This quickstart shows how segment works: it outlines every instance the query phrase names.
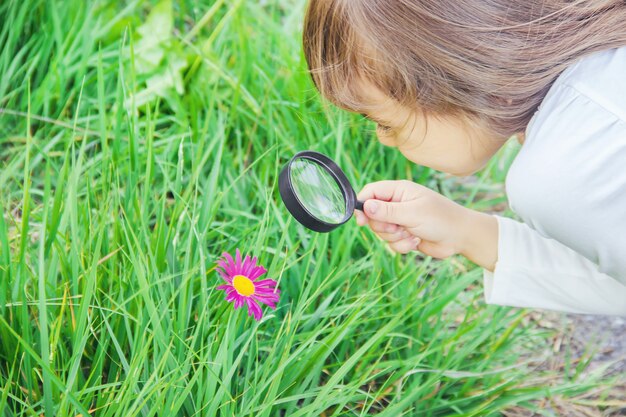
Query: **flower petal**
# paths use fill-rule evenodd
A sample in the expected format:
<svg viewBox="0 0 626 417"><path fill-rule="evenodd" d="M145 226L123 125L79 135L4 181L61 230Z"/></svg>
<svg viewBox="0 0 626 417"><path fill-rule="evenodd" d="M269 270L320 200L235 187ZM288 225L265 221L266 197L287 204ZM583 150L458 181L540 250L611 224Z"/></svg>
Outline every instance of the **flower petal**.
<svg viewBox="0 0 626 417"><path fill-rule="evenodd" d="M247 299L247 297L243 297L237 293L235 295L235 303L234 308L235 310L241 307L246 303Z"/></svg>
<svg viewBox="0 0 626 417"><path fill-rule="evenodd" d="M241 271L243 265L242 261L241 254L240 250L237 247L236 252L236 261L235 265L238 269L238 271Z"/></svg>
<svg viewBox="0 0 626 417"><path fill-rule="evenodd" d="M268 284L276 285L277 283L277 281L273 280L275 279L267 278L262 280L256 281L257 286L258 285L270 285Z"/></svg>
<svg viewBox="0 0 626 417"><path fill-rule="evenodd" d="M227 273L221 269L219 268L216 269L216 270L222 279L223 279L228 282L228 280L229 278Z"/></svg>
<svg viewBox="0 0 626 417"><path fill-rule="evenodd" d="M235 262L231 254L227 252L225 252L221 255L226 259L226 263L231 266L235 266Z"/></svg>
<svg viewBox="0 0 626 417"><path fill-rule="evenodd" d="M249 315L254 314L254 318L256 321L260 321L262 317L263 314L261 309L259 305L251 298L247 298L246 301L248 308Z"/></svg>
<svg viewBox="0 0 626 417"><path fill-rule="evenodd" d="M237 300L242 297L235 291L227 293L225 299L227 302L231 302L235 301L235 308L236 310Z"/></svg>
<svg viewBox="0 0 626 417"><path fill-rule="evenodd" d="M258 302L268 305L270 308L275 309L276 303L278 302L278 298L273 299L275 298L264 297L254 296L253 299Z"/></svg>
<svg viewBox="0 0 626 417"><path fill-rule="evenodd" d="M218 290L226 290L233 289L232 285L226 284L222 285L219 286L215 288Z"/></svg>
<svg viewBox="0 0 626 417"><path fill-rule="evenodd" d="M258 266L254 268L253 268L248 276L249 278L250 279L254 281L255 280L259 277L266 273L268 271L262 266Z"/></svg>
<svg viewBox="0 0 626 417"><path fill-rule="evenodd" d="M217 264L219 267L226 271L229 267L229 265L226 261L222 259L218 259Z"/></svg>
<svg viewBox="0 0 626 417"><path fill-rule="evenodd" d="M254 291L254 295L257 295L263 297L277 297L277 299L280 292L281 291L277 290L272 290L265 288L258 288Z"/></svg>
<svg viewBox="0 0 626 417"><path fill-rule="evenodd" d="M222 260L221 260L217 262L218 266L217 270L223 278L227 280L233 276L234 276L233 271L234 273L233 267Z"/></svg>
<svg viewBox="0 0 626 417"><path fill-rule="evenodd" d="M272 279L268 278L269 279L263 279L260 281L255 281L253 285L257 288L267 289L270 288L275 288L278 284L277 282Z"/></svg>
<svg viewBox="0 0 626 417"><path fill-rule="evenodd" d="M268 296L274 296L278 297L280 293L280 290L276 289L265 288L262 288L255 290L255 295Z"/></svg>
<svg viewBox="0 0 626 417"><path fill-rule="evenodd" d="M258 258L256 257L252 257L251 263L252 261L252 265L251 269L255 269L253 268L257 267L258 263Z"/></svg>
<svg viewBox="0 0 626 417"><path fill-rule="evenodd" d="M230 265L235 265L235 260L234 260L232 255L231 254L227 252L223 252L222 255L225 259L226 257L226 262Z"/></svg>
<svg viewBox="0 0 626 417"><path fill-rule="evenodd" d="M280 293L280 290L276 289L262 288L259 288L255 289L255 295L266 296L271 296L276 295L274 296L278 297Z"/></svg>
<svg viewBox="0 0 626 417"><path fill-rule="evenodd" d="M279 295L274 293L269 293L271 294L256 294L255 293L254 298L258 298L264 300L268 300L277 301L280 299Z"/></svg>
<svg viewBox="0 0 626 417"><path fill-rule="evenodd" d="M254 280L253 276L252 278L251 276L255 274L255 270L257 270L257 268L262 268L262 266L258 265L258 260L256 257L252 259L252 264L251 262L250 268L248 272L248 277L249 275L250 279Z"/></svg>
<svg viewBox="0 0 626 417"><path fill-rule="evenodd" d="M249 278L249 274L254 265L252 263L250 256L245 256L245 259L243 260L241 274Z"/></svg>

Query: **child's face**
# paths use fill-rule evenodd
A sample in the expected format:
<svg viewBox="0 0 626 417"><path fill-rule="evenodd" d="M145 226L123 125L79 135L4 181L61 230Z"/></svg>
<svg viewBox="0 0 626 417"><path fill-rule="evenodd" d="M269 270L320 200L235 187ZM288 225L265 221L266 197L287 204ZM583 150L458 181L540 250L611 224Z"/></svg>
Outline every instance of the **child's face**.
<svg viewBox="0 0 626 417"><path fill-rule="evenodd" d="M459 117L426 115L403 106L383 94L380 90L369 84L360 91L369 106L364 115L378 124L376 131L379 140L383 145L395 147L408 159L418 164L458 176L468 175L482 168L505 142L507 138L498 138L489 133L486 127Z"/></svg>

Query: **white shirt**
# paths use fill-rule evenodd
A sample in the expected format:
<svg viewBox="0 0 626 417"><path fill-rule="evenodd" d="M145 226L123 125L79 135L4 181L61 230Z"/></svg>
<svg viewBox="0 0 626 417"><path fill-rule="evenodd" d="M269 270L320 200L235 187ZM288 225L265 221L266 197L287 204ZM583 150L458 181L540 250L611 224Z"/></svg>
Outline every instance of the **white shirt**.
<svg viewBox="0 0 626 417"><path fill-rule="evenodd" d="M511 208L525 223L497 216L499 231L498 258L494 272L484 271L486 302L495 304L539 308L578 313L626 315L626 46L592 54L572 65L558 77L527 127L525 142L507 174L506 187Z"/></svg>

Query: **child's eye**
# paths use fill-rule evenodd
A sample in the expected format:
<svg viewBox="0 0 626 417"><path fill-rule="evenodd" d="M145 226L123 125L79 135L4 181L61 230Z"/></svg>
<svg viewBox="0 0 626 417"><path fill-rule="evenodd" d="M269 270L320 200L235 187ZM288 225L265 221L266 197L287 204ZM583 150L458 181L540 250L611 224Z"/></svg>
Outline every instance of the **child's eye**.
<svg viewBox="0 0 626 417"><path fill-rule="evenodd" d="M393 129L390 127L385 125L379 124L377 126L378 130L382 133L388 133Z"/></svg>

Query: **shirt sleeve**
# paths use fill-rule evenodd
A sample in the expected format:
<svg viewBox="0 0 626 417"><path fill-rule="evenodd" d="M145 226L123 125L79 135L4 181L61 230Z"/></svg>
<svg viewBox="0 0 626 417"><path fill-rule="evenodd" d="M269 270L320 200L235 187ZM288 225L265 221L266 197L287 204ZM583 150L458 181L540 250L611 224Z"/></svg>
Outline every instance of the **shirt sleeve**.
<svg viewBox="0 0 626 417"><path fill-rule="evenodd" d="M485 299L487 303L509 306L539 308L574 313L617 315L626 316L626 286L610 276L599 271L598 265L556 240L545 237L527 225L508 218L496 216L499 228L498 257L494 272L484 270Z"/></svg>

